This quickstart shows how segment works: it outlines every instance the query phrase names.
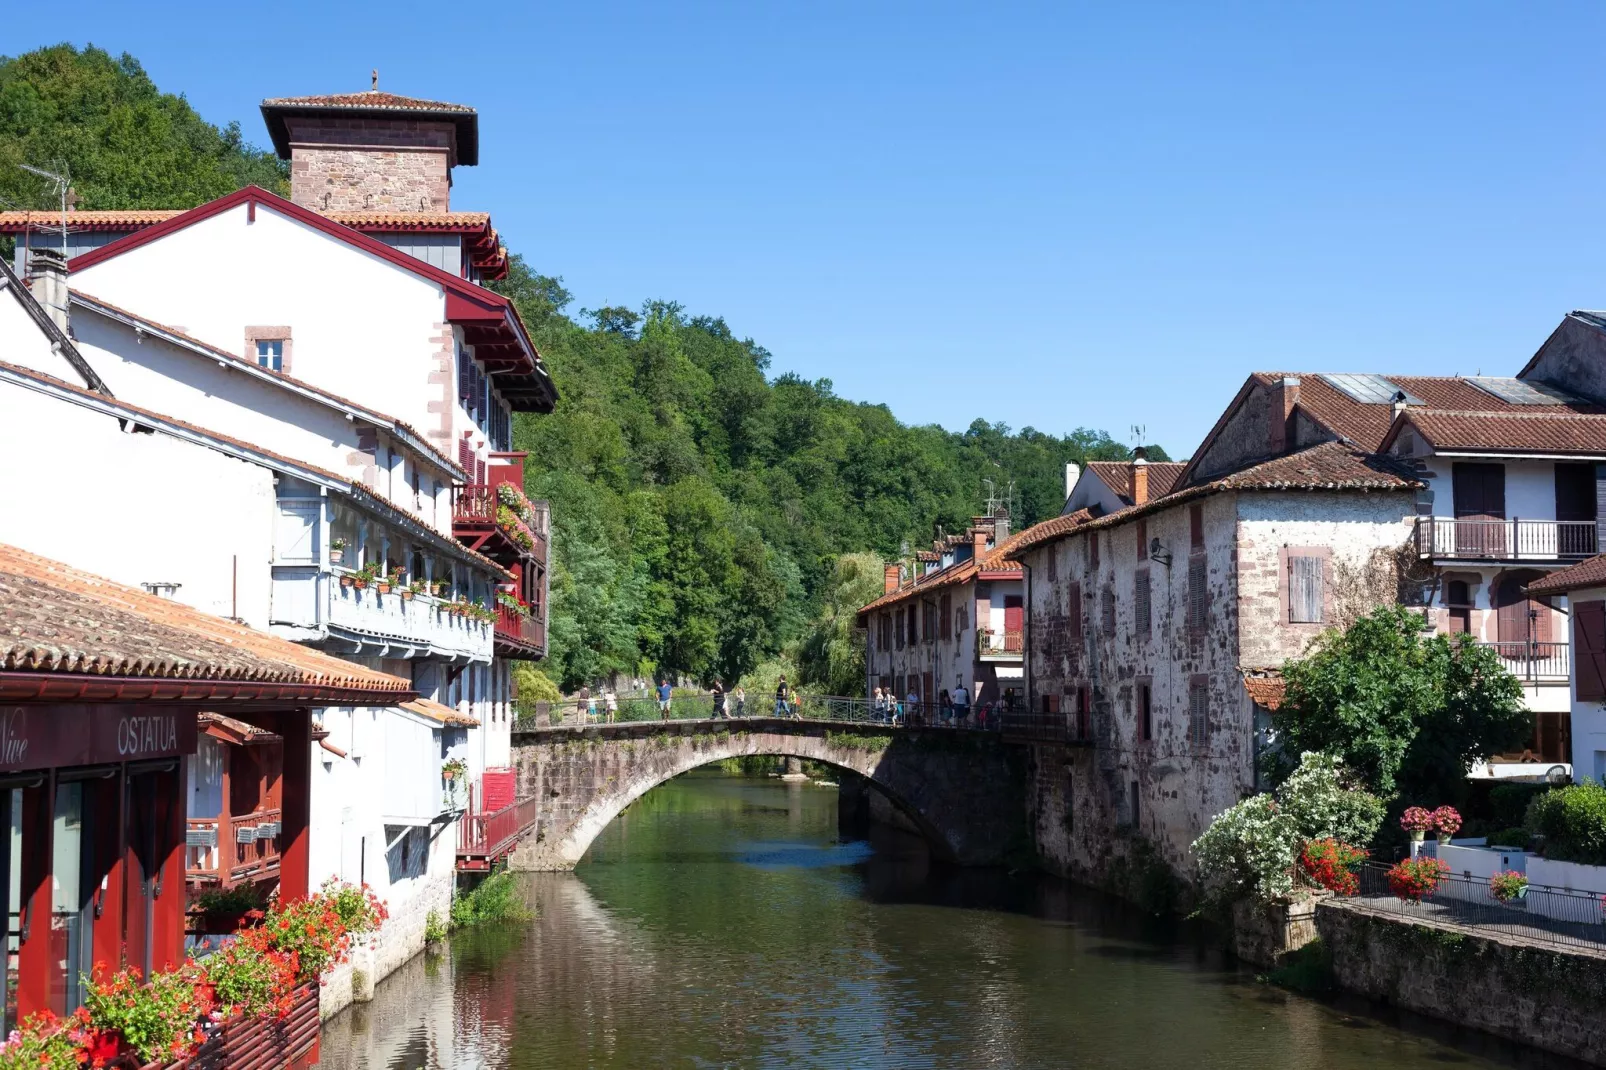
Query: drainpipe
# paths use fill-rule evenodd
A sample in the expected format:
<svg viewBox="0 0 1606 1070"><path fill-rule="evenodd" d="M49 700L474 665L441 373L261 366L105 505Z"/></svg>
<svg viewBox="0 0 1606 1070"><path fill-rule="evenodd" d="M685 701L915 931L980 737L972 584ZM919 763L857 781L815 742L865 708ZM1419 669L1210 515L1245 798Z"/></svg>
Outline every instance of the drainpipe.
<svg viewBox="0 0 1606 1070"><path fill-rule="evenodd" d="M1021 562L1023 572L1024 608L1022 627L1022 664L1023 668L1022 691L1025 708L1024 712L1029 715L1033 709L1032 680L1030 661L1030 638L1033 619L1032 585L1032 569L1028 562L1023 558Z"/></svg>

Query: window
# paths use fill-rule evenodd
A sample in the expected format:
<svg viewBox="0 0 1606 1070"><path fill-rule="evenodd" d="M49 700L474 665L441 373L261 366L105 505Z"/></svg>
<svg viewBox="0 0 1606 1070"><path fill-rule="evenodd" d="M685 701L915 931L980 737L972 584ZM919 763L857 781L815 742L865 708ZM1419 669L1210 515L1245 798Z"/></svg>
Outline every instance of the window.
<svg viewBox="0 0 1606 1070"><path fill-rule="evenodd" d="M1057 547L1051 545L1047 551L1047 576L1050 583L1058 581L1057 551Z"/></svg>
<svg viewBox="0 0 1606 1070"><path fill-rule="evenodd" d="M955 610L955 625L957 634L962 634L968 626L967 613L965 607L961 607Z"/></svg>
<svg viewBox="0 0 1606 1070"><path fill-rule="evenodd" d="M283 372L284 344L283 339L258 339L255 344L258 366L277 372Z"/></svg>
<svg viewBox="0 0 1606 1070"><path fill-rule="evenodd" d="M1448 611L1448 630L1452 635L1471 632L1471 614L1473 607L1470 585L1466 580L1449 580L1446 585L1446 593L1445 598Z"/></svg>
<svg viewBox="0 0 1606 1070"><path fill-rule="evenodd" d="M1196 745L1204 745L1208 740L1208 680L1201 677L1190 681L1188 706L1189 714L1189 743Z"/></svg>
<svg viewBox="0 0 1606 1070"><path fill-rule="evenodd" d="M1137 559L1140 561L1146 559L1148 552L1147 546L1148 542L1146 518L1139 518L1135 523L1135 537Z"/></svg>
<svg viewBox="0 0 1606 1070"><path fill-rule="evenodd" d="M1102 629L1105 637L1113 637L1115 633L1116 619L1116 605L1114 588L1106 586L1102 593L1101 613L1102 617Z"/></svg>
<svg viewBox="0 0 1606 1070"><path fill-rule="evenodd" d="M1322 623L1324 603L1323 559L1318 555L1291 555L1287 557L1288 619L1290 623Z"/></svg>
<svg viewBox="0 0 1606 1070"><path fill-rule="evenodd" d="M1207 563L1203 555L1192 557L1189 563L1187 619L1189 630L1197 633L1203 631L1206 625L1207 593Z"/></svg>
<svg viewBox="0 0 1606 1070"><path fill-rule="evenodd" d="M919 642L919 624L916 606L912 604L907 607L906 618L907 616L906 626L909 645L913 646Z"/></svg>
<svg viewBox="0 0 1606 1070"><path fill-rule="evenodd" d="M1067 624L1070 637L1073 643L1080 643L1082 636L1081 584L1072 582L1068 587L1068 615Z"/></svg>
<svg viewBox="0 0 1606 1070"><path fill-rule="evenodd" d="M1200 549L1204 547L1202 505L1196 504L1189 507L1190 538L1190 546L1195 549Z"/></svg>
<svg viewBox="0 0 1606 1070"><path fill-rule="evenodd" d="M905 645L905 617L902 610L894 611L895 627L895 641L897 649L903 649Z"/></svg>
<svg viewBox="0 0 1606 1070"><path fill-rule="evenodd" d="M1150 574L1148 568L1139 568L1134 575L1134 633L1139 639L1147 638L1151 630L1151 591Z"/></svg>
<svg viewBox="0 0 1606 1070"><path fill-rule="evenodd" d="M953 620L951 595L945 593L941 599L939 614L941 622L941 638L948 639L953 634L950 629Z"/></svg>
<svg viewBox="0 0 1606 1070"><path fill-rule="evenodd" d="M1090 686L1084 683L1078 690L1076 700L1076 738L1083 741L1091 739L1091 709L1092 703Z"/></svg>
<svg viewBox="0 0 1606 1070"><path fill-rule="evenodd" d="M1099 536L1096 532L1089 536L1087 547L1089 569L1097 569L1100 565L1099 542Z"/></svg>
<svg viewBox="0 0 1606 1070"><path fill-rule="evenodd" d="M1136 686L1136 694L1137 716L1140 740L1145 743L1153 740L1152 691L1151 684L1146 681L1139 681Z"/></svg>

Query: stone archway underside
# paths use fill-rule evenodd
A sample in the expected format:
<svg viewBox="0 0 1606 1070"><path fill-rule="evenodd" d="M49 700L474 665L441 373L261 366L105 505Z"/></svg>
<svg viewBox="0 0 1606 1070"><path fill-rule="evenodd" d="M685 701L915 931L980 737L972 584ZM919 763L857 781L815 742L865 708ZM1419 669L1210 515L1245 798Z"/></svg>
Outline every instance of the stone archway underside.
<svg viewBox="0 0 1606 1070"><path fill-rule="evenodd" d="M578 862L598 834L630 803L663 782L697 767L731 757L773 755L819 761L864 775L917 825L939 858L963 865L996 865L1025 831L1025 808L1019 755L991 734L767 719L737 721L646 722L576 728L549 728L515 734L512 745L520 795L540 800L538 822L513 853L509 866L519 870L567 870Z"/></svg>

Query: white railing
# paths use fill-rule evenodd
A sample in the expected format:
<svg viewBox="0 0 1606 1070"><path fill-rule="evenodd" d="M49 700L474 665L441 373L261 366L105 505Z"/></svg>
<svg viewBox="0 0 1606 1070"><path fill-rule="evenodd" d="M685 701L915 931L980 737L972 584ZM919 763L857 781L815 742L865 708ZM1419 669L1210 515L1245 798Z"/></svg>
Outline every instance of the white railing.
<svg viewBox="0 0 1606 1070"><path fill-rule="evenodd" d="M1457 519L1442 517L1419 517L1416 526L1416 543L1419 556L1436 558L1546 561L1582 559L1598 553L1597 523L1593 521L1563 521L1520 518L1500 519Z"/></svg>
<svg viewBox="0 0 1606 1070"><path fill-rule="evenodd" d="M342 585L338 577L331 577L329 583L328 626L420 647L428 647L442 654L465 655L483 661L492 657L494 624L447 612L446 603L429 595L405 595L397 589L382 594L373 583L365 588Z"/></svg>

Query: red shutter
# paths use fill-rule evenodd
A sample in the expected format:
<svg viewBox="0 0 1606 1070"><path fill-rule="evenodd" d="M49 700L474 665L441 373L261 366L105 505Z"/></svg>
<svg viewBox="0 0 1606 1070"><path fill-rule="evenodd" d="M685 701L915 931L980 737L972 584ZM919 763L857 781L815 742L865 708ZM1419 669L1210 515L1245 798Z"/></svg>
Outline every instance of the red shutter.
<svg viewBox="0 0 1606 1070"><path fill-rule="evenodd" d="M473 451L469 439L466 437L458 441L458 462L465 472L465 478L472 481L473 477L474 462Z"/></svg>
<svg viewBox="0 0 1606 1070"><path fill-rule="evenodd" d="M1593 601L1573 604L1575 650L1575 699L1582 701L1600 701L1606 698L1606 602Z"/></svg>
<svg viewBox="0 0 1606 1070"><path fill-rule="evenodd" d="M1082 620L1081 587L1080 583L1070 583L1068 587L1068 629L1073 642L1080 643L1082 636Z"/></svg>
<svg viewBox="0 0 1606 1070"><path fill-rule="evenodd" d="M1204 545L1202 515L1202 505L1195 504L1189 507L1190 537L1190 545L1196 549Z"/></svg>

